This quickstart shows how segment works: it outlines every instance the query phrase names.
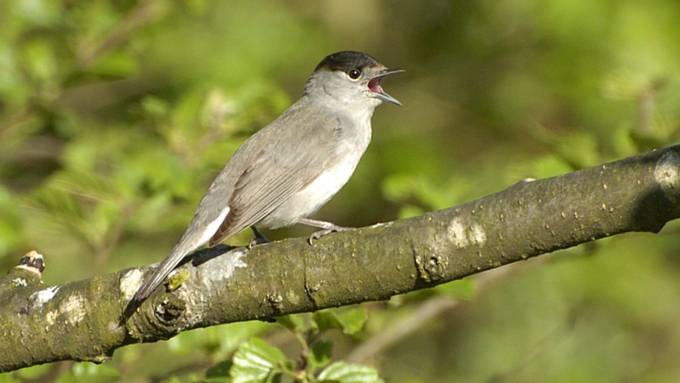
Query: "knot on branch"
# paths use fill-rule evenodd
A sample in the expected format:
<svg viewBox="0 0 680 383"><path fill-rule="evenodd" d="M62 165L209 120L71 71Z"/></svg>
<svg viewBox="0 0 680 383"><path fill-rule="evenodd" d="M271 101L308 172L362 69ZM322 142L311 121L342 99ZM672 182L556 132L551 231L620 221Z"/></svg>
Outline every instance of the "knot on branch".
<svg viewBox="0 0 680 383"><path fill-rule="evenodd" d="M159 322L167 326L174 327L177 320L186 310L186 302L183 300L172 295L168 295L155 307L154 313Z"/></svg>
<svg viewBox="0 0 680 383"><path fill-rule="evenodd" d="M22 256L16 267L12 268L6 277L0 279L0 303L6 299L10 299L18 292L17 289L22 289L22 291L27 291L34 290L42 284L42 272L45 267L43 256L33 250Z"/></svg>
<svg viewBox="0 0 680 383"><path fill-rule="evenodd" d="M442 256L435 252L429 251L425 254L418 251L414 251L414 262L418 273L418 277L423 281L429 284L442 280L446 277L448 266L448 257Z"/></svg>
<svg viewBox="0 0 680 383"><path fill-rule="evenodd" d="M21 268L30 272L36 273L40 278L45 266L43 255L34 250L31 250L21 258L16 268Z"/></svg>
<svg viewBox="0 0 680 383"><path fill-rule="evenodd" d="M268 304L271 308L274 316L280 315L283 313L284 303L283 305L284 299L282 295L278 293L267 293L266 299Z"/></svg>

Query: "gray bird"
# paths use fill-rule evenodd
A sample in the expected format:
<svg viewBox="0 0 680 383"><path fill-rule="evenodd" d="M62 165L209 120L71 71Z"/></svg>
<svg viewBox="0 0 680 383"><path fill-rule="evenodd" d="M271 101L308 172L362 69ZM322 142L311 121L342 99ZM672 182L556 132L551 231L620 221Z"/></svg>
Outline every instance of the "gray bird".
<svg viewBox="0 0 680 383"><path fill-rule="evenodd" d="M254 225L274 229L298 223L324 229L311 235L310 242L332 232L347 229L332 223L307 218L335 195L351 176L371 140L371 118L376 107L384 102L401 105L399 101L385 92L380 84L381 78L403 70L390 70L365 53L345 51L329 55L319 63L307 81L303 96L279 117L245 141L218 175L201 201L189 226L170 254L136 293L128 305L123 318L127 318L156 289L187 254L206 244L212 246L248 227L252 228L258 241L264 239Z"/></svg>

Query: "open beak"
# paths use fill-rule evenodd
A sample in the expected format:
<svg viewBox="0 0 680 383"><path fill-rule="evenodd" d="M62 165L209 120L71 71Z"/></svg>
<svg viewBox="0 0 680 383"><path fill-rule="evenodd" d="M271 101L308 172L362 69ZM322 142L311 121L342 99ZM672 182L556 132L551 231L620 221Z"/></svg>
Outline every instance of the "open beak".
<svg viewBox="0 0 680 383"><path fill-rule="evenodd" d="M382 78L392 74L404 72L406 71L402 69L385 69L379 72L378 72L369 80L368 85L370 91L374 93L376 97L384 101L397 105L402 105L401 102L384 91L380 84L380 81Z"/></svg>

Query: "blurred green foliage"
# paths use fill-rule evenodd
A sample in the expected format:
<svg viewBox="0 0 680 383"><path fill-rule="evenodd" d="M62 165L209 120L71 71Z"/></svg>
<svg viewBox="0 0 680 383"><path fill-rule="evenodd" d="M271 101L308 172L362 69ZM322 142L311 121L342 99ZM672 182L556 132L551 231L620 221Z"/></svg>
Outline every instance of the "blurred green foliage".
<svg viewBox="0 0 680 383"><path fill-rule="evenodd" d="M373 143L350 183L318 216L346 225L363 225L443 208L497 191L523 178L551 176L676 142L680 134L680 3L674 0L614 0L402 1L372 0L330 1L90 0L3 0L0 5L0 264L8 270L23 252L34 248L47 256L46 283L56 283L161 260L178 238L210 181L244 139L278 115L300 94L306 77L323 55L342 49L363 49L390 66L406 67L409 72L384 84L405 106L380 108L374 119ZM294 373L302 352L309 347L307 378L330 381L379 381L377 370L340 361L357 347L419 313L422 303L442 294L463 302L369 359L386 381L395 382L676 382L680 376L680 328L673 319L680 315L677 224L656 236L630 234L522 264L480 289L470 279L355 309L282 318L279 324L248 322L184 333L164 343L126 347L105 364L65 363L36 367L0 376L0 382L261 381L257 374ZM295 228L272 233L277 238L307 233ZM245 244L246 233L230 241Z"/></svg>

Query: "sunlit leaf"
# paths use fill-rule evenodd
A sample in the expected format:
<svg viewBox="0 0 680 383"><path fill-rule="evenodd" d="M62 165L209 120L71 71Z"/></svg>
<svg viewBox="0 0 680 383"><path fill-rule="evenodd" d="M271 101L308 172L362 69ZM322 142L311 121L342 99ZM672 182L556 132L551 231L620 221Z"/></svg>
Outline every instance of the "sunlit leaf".
<svg viewBox="0 0 680 383"><path fill-rule="evenodd" d="M233 358L233 365L230 370L230 376L234 383L252 383L267 382L268 379L278 374L286 368L287 358L280 349L269 345L264 341L258 338L253 338L240 346Z"/></svg>
<svg viewBox="0 0 680 383"><path fill-rule="evenodd" d="M351 364L340 361L330 365L321 372L318 377L320 383L380 383L385 382L379 378L378 372L374 369L366 366Z"/></svg>

